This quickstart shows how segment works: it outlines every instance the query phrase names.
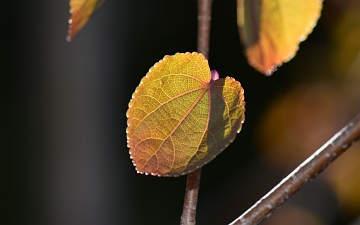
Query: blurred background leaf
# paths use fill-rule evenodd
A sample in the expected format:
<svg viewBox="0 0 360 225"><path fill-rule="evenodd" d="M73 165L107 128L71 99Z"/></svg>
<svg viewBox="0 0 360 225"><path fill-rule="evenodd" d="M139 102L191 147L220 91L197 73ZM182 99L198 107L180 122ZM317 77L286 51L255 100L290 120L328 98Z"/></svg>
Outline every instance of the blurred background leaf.
<svg viewBox="0 0 360 225"><path fill-rule="evenodd" d="M250 65L265 75L270 76L280 66L294 57L299 47L300 42L304 41L316 25L321 13L322 5L322 0L306 0L302 1L280 0L276 1L268 0L237 0L237 18L241 40L245 48L245 53Z"/></svg>
<svg viewBox="0 0 360 225"><path fill-rule="evenodd" d="M68 20L69 26L67 41L70 42L74 36L78 32L85 26L92 15L96 10L100 8L105 1L106 0L70 0L70 19Z"/></svg>

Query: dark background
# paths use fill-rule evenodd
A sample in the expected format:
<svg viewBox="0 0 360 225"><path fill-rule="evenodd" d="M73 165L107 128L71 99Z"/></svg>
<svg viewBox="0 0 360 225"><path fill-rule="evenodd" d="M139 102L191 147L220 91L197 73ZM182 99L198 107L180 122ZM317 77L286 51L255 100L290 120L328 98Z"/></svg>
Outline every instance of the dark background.
<svg viewBox="0 0 360 225"><path fill-rule="evenodd" d="M126 112L132 93L151 66L165 55L196 51L197 23L197 8L195 0L154 0L108 1L70 43L65 42L69 8L67 1L2 1L0 10L1 22L1 71L0 86L1 90L0 195L0 224L179 224L182 207L186 177L172 178L161 178L137 174L131 162L126 144ZM312 65L328 67L324 54L330 44L328 26L337 7L331 0L324 10L324 15L315 30L301 46L299 53L292 61L284 65L271 77L263 76L248 65L239 38L236 22L236 1L221 1L215 0L213 4L213 17L209 63L211 68L217 70L221 77L231 76L240 81L245 90L246 118L242 131L227 150L203 168L197 216L198 224L226 224L232 221L281 180L291 168L279 172L273 171L258 158L256 129L260 119L272 100L284 93L297 83L312 79ZM291 201L320 212L316 215L328 224L341 224L352 221L356 216L347 218L340 215L338 202L329 187L321 181L314 181ZM322 211L324 205L331 205L329 210Z"/></svg>

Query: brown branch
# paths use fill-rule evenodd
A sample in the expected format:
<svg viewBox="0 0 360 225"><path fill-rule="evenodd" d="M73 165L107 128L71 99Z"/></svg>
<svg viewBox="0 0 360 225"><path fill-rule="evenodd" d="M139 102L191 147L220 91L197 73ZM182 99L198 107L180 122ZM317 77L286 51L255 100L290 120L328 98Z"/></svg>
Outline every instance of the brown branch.
<svg viewBox="0 0 360 225"><path fill-rule="evenodd" d="M355 142L360 139L360 113L356 117L341 130L337 133L319 149L308 158L269 192L244 213L229 225L256 225L268 217L306 184L316 177L320 173Z"/></svg>
<svg viewBox="0 0 360 225"><path fill-rule="evenodd" d="M201 173L201 168L193 172L189 174L188 173L187 179L184 202L183 211L181 218L181 225L194 225L196 224L195 219L196 221L196 211L198 194L200 181Z"/></svg>
<svg viewBox="0 0 360 225"><path fill-rule="evenodd" d="M212 0L198 0L198 36L197 51L201 53L208 59L209 55L210 38L211 18L211 16Z"/></svg>
<svg viewBox="0 0 360 225"><path fill-rule="evenodd" d="M201 169L198 169L188 175L187 178L183 211L180 224L183 225L196 225L196 211L198 195L201 173ZM208 60L209 54L210 30L212 0L198 0L198 44L197 51L203 54Z"/></svg>

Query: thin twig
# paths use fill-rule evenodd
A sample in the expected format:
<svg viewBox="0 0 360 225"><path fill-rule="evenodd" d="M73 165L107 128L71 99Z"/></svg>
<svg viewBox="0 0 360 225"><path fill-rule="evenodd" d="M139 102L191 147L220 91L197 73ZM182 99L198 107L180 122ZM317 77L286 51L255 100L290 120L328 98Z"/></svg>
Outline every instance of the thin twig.
<svg viewBox="0 0 360 225"><path fill-rule="evenodd" d="M201 53L208 59L209 55L210 38L211 18L212 0L198 0L198 36L197 51Z"/></svg>
<svg viewBox="0 0 360 225"><path fill-rule="evenodd" d="M256 225L268 217L306 184L316 177L320 173L338 157L360 138L360 113L355 118L336 134L318 150L308 158L269 192L244 213L229 225Z"/></svg>
<svg viewBox="0 0 360 225"><path fill-rule="evenodd" d="M183 211L180 224L183 225L196 225L196 211L198 195L201 173L201 169L197 169L197 170L187 175L187 179L184 202ZM209 48L211 20L211 14L212 0L198 0L198 43L197 51L203 54L208 60L209 54Z"/></svg>
<svg viewBox="0 0 360 225"><path fill-rule="evenodd" d="M201 173L201 168L189 174L188 173L187 179L184 202L183 211L181 218L181 225L195 225L196 223L196 211L198 194L200 181Z"/></svg>

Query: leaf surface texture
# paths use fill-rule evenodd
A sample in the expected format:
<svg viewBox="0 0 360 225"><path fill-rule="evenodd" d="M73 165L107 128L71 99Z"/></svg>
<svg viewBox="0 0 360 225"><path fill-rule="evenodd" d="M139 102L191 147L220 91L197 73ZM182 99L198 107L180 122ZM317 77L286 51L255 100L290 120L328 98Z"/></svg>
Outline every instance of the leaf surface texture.
<svg viewBox="0 0 360 225"><path fill-rule="evenodd" d="M127 112L128 121L127 134L130 155L138 173L142 173L160 176L179 176L190 172L202 166L211 160L223 150L235 137L240 130L244 119L245 104L244 100L243 89L238 81L228 77L222 79L212 80L209 66L207 61L203 55L198 53L178 53L172 56L166 56L152 67L136 89L129 104L129 108Z"/></svg>

